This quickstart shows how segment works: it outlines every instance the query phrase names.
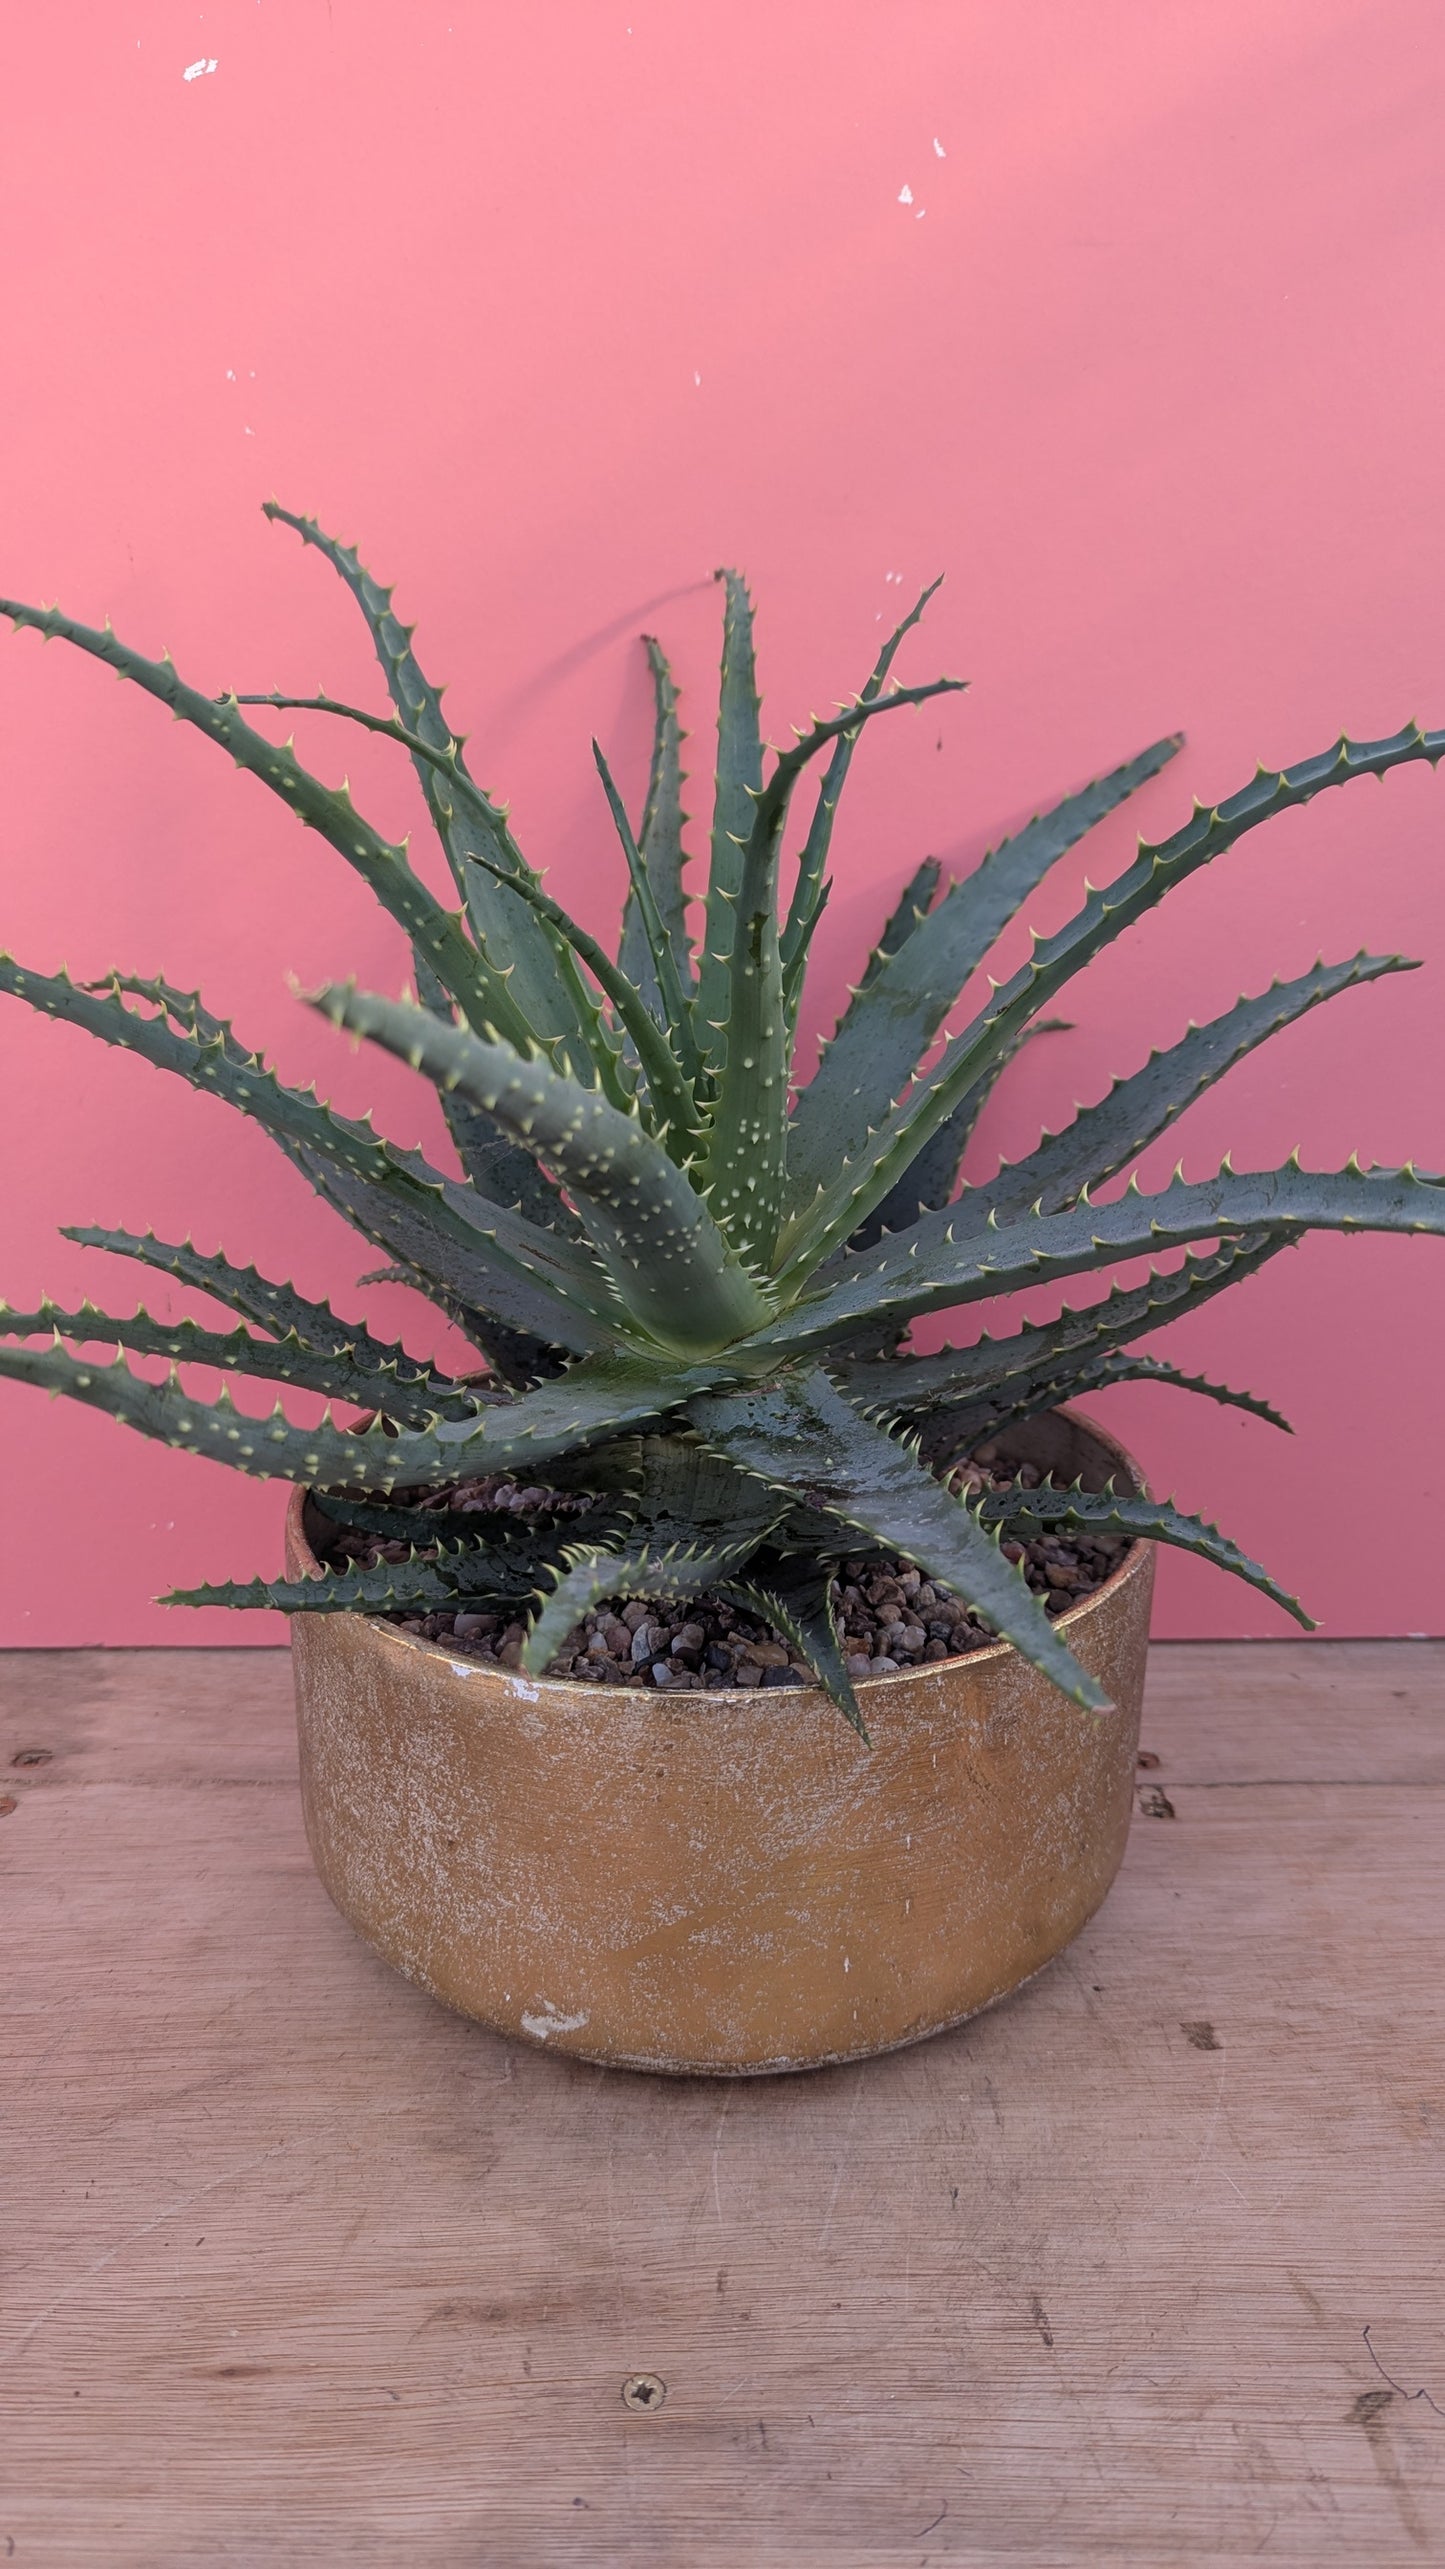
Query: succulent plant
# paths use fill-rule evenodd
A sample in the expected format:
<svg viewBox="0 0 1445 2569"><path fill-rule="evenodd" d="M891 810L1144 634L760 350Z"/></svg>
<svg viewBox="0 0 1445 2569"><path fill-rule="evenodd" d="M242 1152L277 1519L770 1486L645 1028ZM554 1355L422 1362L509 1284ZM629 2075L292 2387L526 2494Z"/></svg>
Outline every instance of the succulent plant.
<svg viewBox="0 0 1445 2569"><path fill-rule="evenodd" d="M600 749L593 750L631 881L616 959L568 915L519 852L504 808L479 786L390 601L350 549L273 503L267 507L338 571L367 621L394 710L380 715L324 697L203 695L175 670L60 612L0 599L14 625L68 640L157 698L271 790L360 874L411 942L416 995L392 999L337 982L310 1000L333 1024L398 1056L440 1092L460 1177L281 1081L195 993L117 972L94 984L0 960L0 988L186 1079L254 1119L316 1191L472 1341L486 1370L450 1375L247 1265L133 1232L80 1228L66 1236L156 1268L240 1316L231 1330L51 1305L1 1319L0 1358L0 1372L98 1407L147 1435L256 1475L307 1483L332 1521L401 1538L404 1559L192 1589L171 1601L375 1613L502 1599L531 1613L523 1665L542 1669L583 1614L605 1598L684 1599L711 1589L773 1622L861 1729L829 1595L836 1564L857 1552L907 1556L1086 1708L1105 1703L1000 1540L1059 1527L1177 1543L1236 1573L1307 1621L1263 1570L1202 1521L1118 1487L951 1488L944 1469L972 1443L1112 1382L1155 1379L1276 1418L1265 1402L1186 1375L1133 1343L1253 1273L1308 1229L1445 1232L1445 1180L1403 1168L1235 1172L1100 1195L1221 1074L1272 1033L1350 986L1414 967L1397 955L1323 963L1187 1032L985 1184L958 1187L962 1152L993 1083L1074 974L1185 879L1256 826L1328 788L1445 752L1445 733L1406 729L1266 772L1138 855L945 1036L962 991L1056 860L1174 756L1167 738L1032 820L955 882L925 861L889 919L810 1081L794 1088L795 1031L839 795L865 725L960 683L896 684L892 666L931 589L891 635L858 698L769 756L761 738L749 593L726 571L719 746L701 934L690 933L677 698L667 660L649 639L657 724L645 805L635 829ZM247 718L247 706L320 710L388 738L411 757L459 905L437 900L398 846ZM1056 1318L924 1354L905 1343L922 1316L1178 1250L1183 1262ZM195 1364L320 1392L365 1416L308 1427L193 1394L177 1369ZM549 1521L452 1515L443 1541L428 1495L500 1471L573 1495ZM817 761L821 778L781 896L784 839L796 790ZM172 1360L162 1383L132 1372L125 1351Z"/></svg>

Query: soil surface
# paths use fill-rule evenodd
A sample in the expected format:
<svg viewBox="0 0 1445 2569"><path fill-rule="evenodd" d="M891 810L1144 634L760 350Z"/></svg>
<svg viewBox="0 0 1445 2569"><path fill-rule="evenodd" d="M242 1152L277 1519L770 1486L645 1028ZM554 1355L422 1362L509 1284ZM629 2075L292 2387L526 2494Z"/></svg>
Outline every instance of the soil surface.
<svg viewBox="0 0 1445 2569"><path fill-rule="evenodd" d="M815 1683L802 1658L766 1623L708 1592L673 1607L651 1601L611 1600L587 1614L549 1665L547 1676L588 1683L691 1692ZM832 1591L850 1674L857 1680L959 1657L990 1644L995 1635L943 1586L904 1559L872 1555L844 1561ZM1005 1540L1004 1554L1023 1563L1027 1581L1051 1615L1061 1614L1105 1583L1129 1549L1125 1538L1043 1534L1025 1544ZM454 1537L457 1517L509 1513L549 1523L582 1512L587 1502L494 1476L429 1494L417 1533L435 1516ZM480 1605L427 1613L396 1612L388 1620L467 1656L515 1667L520 1664L525 1625L506 1611ZM995 1450L986 1443L949 1475L950 1486L975 1490L1039 1484L1043 1476L1034 1465L996 1464ZM368 1534L338 1531L325 1556L334 1563L402 1561L410 1547Z"/></svg>

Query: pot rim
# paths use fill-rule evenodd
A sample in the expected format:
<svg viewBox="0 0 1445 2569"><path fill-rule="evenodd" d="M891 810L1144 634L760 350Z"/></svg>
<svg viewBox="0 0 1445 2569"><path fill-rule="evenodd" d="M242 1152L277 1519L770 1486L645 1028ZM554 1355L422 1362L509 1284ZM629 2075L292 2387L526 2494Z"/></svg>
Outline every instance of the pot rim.
<svg viewBox="0 0 1445 2569"><path fill-rule="evenodd" d="M611 1702L632 1707L650 1695L675 1710L691 1702L691 1692L606 1686L567 1677L545 1675L526 1680L529 1688L562 1689L593 1704ZM979 1670L1017 1654L1013 1643L999 1640L944 1660L855 1681L856 1692L872 1692L943 1670ZM1146 1537L1135 1537L1110 1577L1062 1615L1051 1619L1057 1629L1069 1630L1098 1608L1128 1579L1137 1574L1149 1550ZM435 1657L460 1674L458 1655L441 1640L410 1632L379 1616L361 1613L347 1619L367 1626L386 1643ZM1134 1457L1113 1433L1067 1403L1048 1414L1067 1418L1120 1462L1136 1496L1148 1495L1144 1476ZM304 1510L310 1485L293 1484L287 1506L286 1531L305 1563L305 1574L321 1567L304 1530ZM514 1690L518 1672L480 1658L465 1662L465 1675L492 1679ZM747 1701L766 1692L781 1711L784 1689L729 1689L727 1698ZM787 1699L797 1704L822 1692L816 1685L787 1689Z"/></svg>

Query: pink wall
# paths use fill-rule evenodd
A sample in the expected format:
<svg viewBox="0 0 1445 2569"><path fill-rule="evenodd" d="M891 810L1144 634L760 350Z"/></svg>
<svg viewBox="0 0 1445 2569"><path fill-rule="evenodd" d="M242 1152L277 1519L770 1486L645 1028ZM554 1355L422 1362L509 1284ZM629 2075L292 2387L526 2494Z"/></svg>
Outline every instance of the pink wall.
<svg viewBox="0 0 1445 2569"><path fill-rule="evenodd" d="M1234 0L1142 7L1125 1L553 0L544 8L391 0L46 0L0 37L5 214L2 586L116 625L209 687L287 684L375 696L363 632L325 567L257 513L271 491L363 542L473 726L479 772L512 796L519 834L595 926L611 919L620 876L587 751L595 727L636 789L646 751L642 624L670 638L706 761L719 560L741 561L756 586L767 714L775 727L856 685L900 599L940 567L949 575L909 674L961 668L976 684L962 707L898 718L860 752L817 983L819 1014L908 865L928 848L967 863L1018 816L1181 722L1190 748L1139 807L1150 829L1333 736L1445 719L1440 157L1445 16L1431 0ZM27 636L0 653L1 941L44 966L164 968L353 1107L371 1087L405 1140L425 1121L402 1074L358 1063L288 998L285 975L398 975L398 950L338 861L136 693ZM1417 768L1277 823L1179 894L1076 994L1077 1032L1029 1055L989 1127L1003 1149L1241 992L1363 944L1426 955L1429 971L1339 1000L1244 1065L1145 1169L1281 1157L1445 1160L1445 781ZM1111 1396L1154 1477L1264 1553L1338 1634L1440 1628L1442 1250L1432 1243L1318 1241L1202 1315L1169 1349L1280 1400L1298 1437L1161 1392ZM141 1274L54 1240L62 1220L152 1225L342 1294L366 1259L259 1139L151 1071L3 1006L4 1292L127 1300ZM276 1639L275 1624L163 1615L147 1601L165 1584L276 1565L279 1495L4 1385L0 1637L11 1644ZM1274 1611L1214 1573L1165 1562L1164 1632L1274 1632ZM413 817L405 772L353 741L346 763L383 825ZM1070 907L1080 865L1034 909L1041 927ZM1124 820L1090 860L1097 874L1132 843ZM312 731L317 761L339 773L342 743Z"/></svg>

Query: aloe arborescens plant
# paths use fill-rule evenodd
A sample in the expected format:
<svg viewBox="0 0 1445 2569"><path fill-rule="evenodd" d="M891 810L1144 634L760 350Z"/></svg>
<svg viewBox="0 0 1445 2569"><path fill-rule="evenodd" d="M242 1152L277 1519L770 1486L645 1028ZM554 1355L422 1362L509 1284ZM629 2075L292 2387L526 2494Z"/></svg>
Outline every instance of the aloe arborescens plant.
<svg viewBox="0 0 1445 2569"><path fill-rule="evenodd" d="M700 939L689 934L676 696L666 660L649 642L658 716L646 805L635 831L600 751L595 754L631 879L616 959L549 897L467 762L384 591L348 548L271 504L339 572L366 617L395 710L385 717L324 698L206 696L116 639L53 610L0 600L13 624L70 641L162 701L271 789L361 874L412 944L417 997L392 1000L337 983L312 1000L335 1024L400 1056L441 1092L461 1178L279 1081L193 993L119 973L90 985L0 959L0 987L184 1077L255 1119L325 1200L471 1337L487 1367L477 1380L449 1376L251 1268L135 1233L78 1228L67 1235L163 1270L241 1315L233 1331L79 1309L0 1310L0 1372L91 1403L149 1435L257 1475L309 1483L332 1521L411 1541L405 1560L194 1590L174 1601L377 1612L500 1601L531 1616L523 1663L543 1669L586 1610L606 1598L685 1597L715 1588L786 1633L840 1708L859 1720L829 1599L835 1565L862 1550L909 1556L1084 1706L1103 1702L1000 1540L1067 1528L1183 1544L1301 1611L1221 1534L1160 1501L1049 1484L958 1495L937 1470L984 1436L1114 1381L1150 1377L1273 1415L1265 1403L1186 1376L1132 1343L1252 1273L1307 1229L1445 1231L1445 1181L1404 1168L1235 1172L1098 1196L1228 1066L1275 1031L1349 986L1412 967L1398 955L1324 963L1188 1032L989 1183L957 1190L961 1154L991 1084L1072 976L1183 879L1259 824L1327 788L1445 751L1445 731L1349 742L1253 782L1139 853L938 1047L963 988L1056 860L1174 755L1169 738L1047 811L946 887L930 859L907 887L811 1080L793 1090L793 1042L839 794L863 725L958 684L894 685L891 666L926 596L888 641L860 697L768 761L760 735L749 596L728 572L711 856ZM242 704L322 709L388 737L410 754L459 897L448 909L386 838L247 719ZM904 1341L920 1316L1179 1248L1183 1264L1012 1334L918 1355ZM566 1519L463 1518L468 1540L441 1542L425 1495L468 1477L515 1469L572 1495ZM193 1363L316 1390L369 1415L310 1428L193 1396L176 1369ZM815 759L822 778L783 898L779 872L792 797ZM162 1384L129 1369L126 1349L173 1360ZM116 1346L111 1364L63 1347Z"/></svg>

